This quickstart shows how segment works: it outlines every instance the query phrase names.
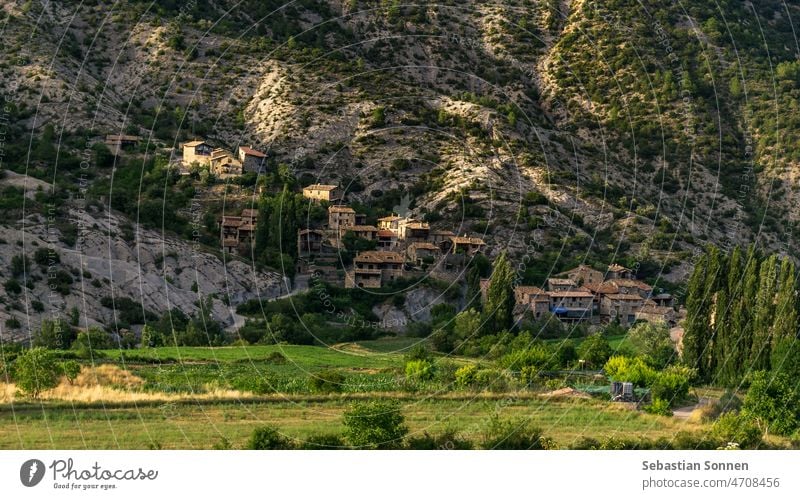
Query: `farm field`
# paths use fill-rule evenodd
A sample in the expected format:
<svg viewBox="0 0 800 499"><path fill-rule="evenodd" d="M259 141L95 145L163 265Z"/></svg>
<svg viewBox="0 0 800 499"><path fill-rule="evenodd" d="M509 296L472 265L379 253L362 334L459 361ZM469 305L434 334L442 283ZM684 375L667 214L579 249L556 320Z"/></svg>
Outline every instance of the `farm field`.
<svg viewBox="0 0 800 499"><path fill-rule="evenodd" d="M49 404L16 406L12 412L7 406L0 413L0 449L139 449L156 448L207 449L226 438L234 448L242 447L254 428L261 425L273 425L289 436L301 439L316 434L340 433L343 428L340 418L351 402L340 398L329 400L305 400L263 401L247 400L221 403L198 402L126 404ZM537 426L562 449L582 438L672 438L681 431L706 433L707 426L666 417L649 415L600 401L583 399L550 399L512 394L461 394L459 399L438 398L398 394L406 420L412 437L423 432L438 433L453 427L464 437L477 438L494 414L504 418L521 417Z"/></svg>

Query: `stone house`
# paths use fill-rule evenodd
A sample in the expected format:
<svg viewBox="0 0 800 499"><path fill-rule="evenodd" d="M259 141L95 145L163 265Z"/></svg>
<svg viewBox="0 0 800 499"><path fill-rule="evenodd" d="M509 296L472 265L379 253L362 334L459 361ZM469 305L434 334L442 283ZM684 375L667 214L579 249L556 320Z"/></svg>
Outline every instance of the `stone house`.
<svg viewBox="0 0 800 499"><path fill-rule="evenodd" d="M241 163L229 153L225 150L220 148L216 148L212 152L208 163L211 171L218 175L237 175L241 173Z"/></svg>
<svg viewBox="0 0 800 499"><path fill-rule="evenodd" d="M559 291L568 291L573 290L577 288L577 284L574 280L570 279L558 278L548 278L546 282L547 286L547 290L552 292Z"/></svg>
<svg viewBox="0 0 800 499"><path fill-rule="evenodd" d="M634 276L632 270L620 265L616 263L612 263L614 264L609 265L607 271L606 279L610 280L613 279L632 279Z"/></svg>
<svg viewBox="0 0 800 499"><path fill-rule="evenodd" d="M182 160L184 165L189 165L193 163L197 163L201 165L210 165L212 152L214 149L207 143L203 141L192 141L183 144L182 149L183 158Z"/></svg>
<svg viewBox="0 0 800 499"><path fill-rule="evenodd" d="M343 237L346 232L353 232L357 237L368 240L373 240L377 239L378 228L368 225L354 225L350 226L340 227L340 237Z"/></svg>
<svg viewBox="0 0 800 499"><path fill-rule="evenodd" d="M618 293L616 294L605 294L601 297L600 308L601 315L612 321L618 318L619 324L626 326L635 323L637 313L641 308L645 299L637 294L624 294Z"/></svg>
<svg viewBox="0 0 800 499"><path fill-rule="evenodd" d="M263 153L250 147L240 146L238 150L238 159L242 166L242 172L249 172L264 173L266 166L266 154Z"/></svg>
<svg viewBox="0 0 800 499"><path fill-rule="evenodd" d="M643 320L652 323L663 323L673 327L677 322L677 314L674 308L666 306L658 306L655 302L648 300L635 314L635 320Z"/></svg>
<svg viewBox="0 0 800 499"><path fill-rule="evenodd" d="M343 195L338 186L325 184L314 184L303 188L303 197L316 201L323 201L333 203L343 200Z"/></svg>
<svg viewBox="0 0 800 499"><path fill-rule="evenodd" d="M377 247L378 249L388 251L392 250L396 248L398 244L398 239L396 233L390 230L381 230L379 229L377 233L377 241L378 239Z"/></svg>
<svg viewBox="0 0 800 499"><path fill-rule="evenodd" d="M345 228L355 226L355 210L348 206L344 205L333 205L328 208L328 229L335 231L339 231Z"/></svg>
<svg viewBox="0 0 800 499"><path fill-rule="evenodd" d="M391 231L397 235L399 234L399 225L402 218L396 215L389 215L391 216L383 217L378 219L378 229L383 230L387 230Z"/></svg>
<svg viewBox="0 0 800 499"><path fill-rule="evenodd" d="M412 218L402 218L398 224L398 237L400 240L404 240L420 242L427 241L429 236L430 228L429 224L424 222L419 221Z"/></svg>
<svg viewBox="0 0 800 499"><path fill-rule="evenodd" d="M298 255L302 257L307 257L322 253L323 249L323 244L325 237L323 232L319 230L309 229L305 229L298 232Z"/></svg>
<svg viewBox="0 0 800 499"><path fill-rule="evenodd" d="M223 216L220 222L220 240L224 252L229 253L233 253L237 251L240 253L248 251L251 245L254 241L255 232L257 224L257 210L250 209L244 210L242 216Z"/></svg>
<svg viewBox="0 0 800 499"><path fill-rule="evenodd" d="M454 236L450 238L452 245L452 253L463 253L469 256L483 252L486 244L481 238L462 236Z"/></svg>
<svg viewBox="0 0 800 499"><path fill-rule="evenodd" d="M105 144L115 156L119 155L123 150L136 147L141 140L141 137L133 135L123 135L106 135L104 142Z"/></svg>
<svg viewBox="0 0 800 499"><path fill-rule="evenodd" d="M589 285L593 285L602 283L604 279L603 273L583 264L573 269L561 273L556 277L564 277L572 280L579 286L588 284Z"/></svg>
<svg viewBox="0 0 800 499"><path fill-rule="evenodd" d="M591 292L584 290L570 290L568 291L553 291L548 293L550 301L550 311L561 320L568 321L576 321L587 320L592 317L594 296Z"/></svg>
<svg viewBox="0 0 800 499"><path fill-rule="evenodd" d="M354 257L354 264L351 271L347 272L345 282L345 287L350 288L358 287L369 288L377 288L385 285L402 276L405 259L401 254L389 251L365 251Z"/></svg>
<svg viewBox="0 0 800 499"><path fill-rule="evenodd" d="M520 308L521 312L525 312L530 311L535 319L539 319L550 310L550 294L536 286L517 286L514 291L515 293L515 302Z"/></svg>
<svg viewBox="0 0 800 499"><path fill-rule="evenodd" d="M441 255L441 250L437 245L427 242L414 242L407 247L406 252L408 259L416 265L421 265L424 263L431 263Z"/></svg>

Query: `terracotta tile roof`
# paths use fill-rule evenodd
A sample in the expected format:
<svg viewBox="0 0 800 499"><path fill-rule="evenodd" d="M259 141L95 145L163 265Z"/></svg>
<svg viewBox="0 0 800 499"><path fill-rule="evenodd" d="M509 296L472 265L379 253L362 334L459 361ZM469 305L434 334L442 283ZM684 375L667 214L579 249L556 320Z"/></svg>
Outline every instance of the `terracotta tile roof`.
<svg viewBox="0 0 800 499"><path fill-rule="evenodd" d="M335 185L321 184L313 184L303 188L305 189L303 190L314 190L331 191L337 188L337 186Z"/></svg>
<svg viewBox="0 0 800 499"><path fill-rule="evenodd" d="M141 140L141 137L134 135L106 135L106 141L137 141Z"/></svg>
<svg viewBox="0 0 800 499"><path fill-rule="evenodd" d="M608 271L613 272L629 271L631 270L627 268L616 263L612 264L608 266Z"/></svg>
<svg viewBox="0 0 800 499"><path fill-rule="evenodd" d="M401 217L394 215L389 216L383 217L378 219L378 221L383 222L393 221L397 221L401 219Z"/></svg>
<svg viewBox="0 0 800 499"><path fill-rule="evenodd" d="M376 227L368 225L353 225L355 226L350 226L346 228L346 230L356 232L377 232L378 230Z"/></svg>
<svg viewBox="0 0 800 499"><path fill-rule="evenodd" d="M485 245L485 242L480 238L475 237L459 236L452 236L451 239L454 244L480 245Z"/></svg>
<svg viewBox="0 0 800 499"><path fill-rule="evenodd" d="M266 156L265 154L250 147L239 146L239 150L242 152L246 155L252 156L260 158L265 158Z"/></svg>
<svg viewBox="0 0 800 499"><path fill-rule="evenodd" d="M191 141L183 144L184 147L196 147L203 144L208 145L206 142L202 141Z"/></svg>
<svg viewBox="0 0 800 499"><path fill-rule="evenodd" d="M549 285L564 286L575 286L578 284L574 280L570 279L554 278L548 278L547 281Z"/></svg>
<svg viewBox="0 0 800 499"><path fill-rule="evenodd" d="M358 263L403 263L406 259L398 253L386 251L365 251L360 253L355 257L354 261Z"/></svg>
<svg viewBox="0 0 800 499"><path fill-rule="evenodd" d="M392 238L396 237L396 235L393 231L389 230L379 230L376 234L380 237L388 237Z"/></svg>
<svg viewBox="0 0 800 499"><path fill-rule="evenodd" d="M408 247L411 248L419 249L434 250L440 250L440 248L436 245L432 243L424 242L416 242L418 243L413 243Z"/></svg>
<svg viewBox="0 0 800 499"><path fill-rule="evenodd" d="M639 296L634 294L624 294L617 293L613 294L608 294L604 296L612 300L635 301L640 301L643 299Z"/></svg>
<svg viewBox="0 0 800 499"><path fill-rule="evenodd" d="M352 208L348 206L344 205L333 205L328 208L329 213L351 213L355 214L355 210Z"/></svg>
<svg viewBox="0 0 800 499"><path fill-rule="evenodd" d="M639 313L650 314L662 315L675 312L673 308L669 307L653 306L644 306L638 310Z"/></svg>
<svg viewBox="0 0 800 499"><path fill-rule="evenodd" d="M593 298L594 296L591 292L577 291L554 291L548 293L551 297L556 298L570 297L583 298Z"/></svg>
<svg viewBox="0 0 800 499"><path fill-rule="evenodd" d="M222 216L222 225L226 227L237 227L241 225L242 221L241 217L229 216Z"/></svg>

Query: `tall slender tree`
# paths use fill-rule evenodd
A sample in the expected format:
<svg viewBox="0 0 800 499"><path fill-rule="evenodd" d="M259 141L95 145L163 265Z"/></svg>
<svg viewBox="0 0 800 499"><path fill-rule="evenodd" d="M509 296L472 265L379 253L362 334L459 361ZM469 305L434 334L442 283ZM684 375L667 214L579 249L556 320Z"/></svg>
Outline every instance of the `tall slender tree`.
<svg viewBox="0 0 800 499"><path fill-rule="evenodd" d="M727 277L724 293L720 293L721 297L717 302L717 309L724 307L726 310L722 320L718 320L716 340L714 346L714 356L717 360L715 378L718 383L729 386L736 377L738 366L735 362L739 331L741 324L741 317L738 312L742 294L743 267L741 247L735 246L728 260Z"/></svg>
<svg viewBox="0 0 800 499"><path fill-rule="evenodd" d="M699 367L701 361L703 349L706 343L709 320L708 308L706 304L705 289L705 270L709 255L703 254L698 260L687 285L686 302L685 301L687 315L682 342L682 359L685 364L691 367Z"/></svg>
<svg viewBox="0 0 800 499"><path fill-rule="evenodd" d="M510 262L504 251L495 262L487 292L487 301L485 309L486 315L484 330L488 332L497 332L511 329L513 322L513 310L515 302L514 291L514 273Z"/></svg>
<svg viewBox="0 0 800 499"><path fill-rule="evenodd" d="M794 375L798 363L797 354L798 303L797 296L796 270L793 262L787 257L782 259L776 299L775 314L772 328L771 363L772 370L783 371L788 371L787 374Z"/></svg>
<svg viewBox="0 0 800 499"><path fill-rule="evenodd" d="M770 370L770 363L771 343L773 324L775 317L774 311L777 287L777 280L778 264L776 255L771 255L760 265L758 289L755 302L755 309L753 315L753 341L749 358L749 369L754 370Z"/></svg>

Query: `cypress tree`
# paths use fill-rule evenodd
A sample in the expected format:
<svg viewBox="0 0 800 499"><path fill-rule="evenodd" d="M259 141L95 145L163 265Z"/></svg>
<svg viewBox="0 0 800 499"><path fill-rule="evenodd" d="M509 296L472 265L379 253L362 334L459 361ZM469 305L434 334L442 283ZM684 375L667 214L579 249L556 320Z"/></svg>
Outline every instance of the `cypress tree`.
<svg viewBox="0 0 800 499"><path fill-rule="evenodd" d="M777 259L776 255L770 255L760 266L758 289L755 302L755 308L753 316L753 341L749 358L749 370L770 370L770 360L772 329L775 315L774 311L776 294L777 270Z"/></svg>

